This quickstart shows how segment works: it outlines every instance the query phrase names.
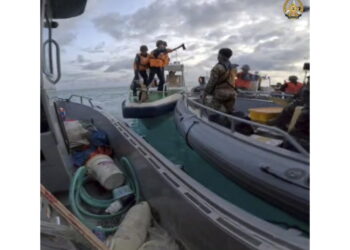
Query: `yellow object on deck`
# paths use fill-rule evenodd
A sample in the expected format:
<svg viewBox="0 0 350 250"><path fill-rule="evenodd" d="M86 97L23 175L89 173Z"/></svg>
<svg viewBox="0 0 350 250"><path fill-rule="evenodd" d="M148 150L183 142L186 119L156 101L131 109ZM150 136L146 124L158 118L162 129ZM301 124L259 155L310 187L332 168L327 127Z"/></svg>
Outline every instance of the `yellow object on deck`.
<svg viewBox="0 0 350 250"><path fill-rule="evenodd" d="M263 123L267 123L267 121L276 117L282 112L283 108L281 107L264 107L262 108L255 108L249 109L249 116L251 120L256 122Z"/></svg>

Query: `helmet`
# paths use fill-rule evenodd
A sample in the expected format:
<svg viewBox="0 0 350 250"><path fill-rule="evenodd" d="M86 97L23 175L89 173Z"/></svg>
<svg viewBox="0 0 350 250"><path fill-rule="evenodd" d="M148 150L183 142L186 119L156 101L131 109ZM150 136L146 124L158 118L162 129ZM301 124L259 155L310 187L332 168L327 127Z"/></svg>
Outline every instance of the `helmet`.
<svg viewBox="0 0 350 250"><path fill-rule="evenodd" d="M294 75L290 75L292 76L289 76L289 81L292 82L296 82L298 79L298 77Z"/></svg>
<svg viewBox="0 0 350 250"><path fill-rule="evenodd" d="M156 47L158 47L164 43L162 40L158 40L156 43Z"/></svg>
<svg viewBox="0 0 350 250"><path fill-rule="evenodd" d="M246 64L241 67L242 70L245 70L249 71L250 70L250 66Z"/></svg>
<svg viewBox="0 0 350 250"><path fill-rule="evenodd" d="M147 52L148 51L148 47L146 45L142 45L141 47L140 45L140 51L143 52L143 51Z"/></svg>
<svg viewBox="0 0 350 250"><path fill-rule="evenodd" d="M232 55L233 54L231 49L227 48L222 48L219 50L219 54L220 54L225 57L229 59Z"/></svg>

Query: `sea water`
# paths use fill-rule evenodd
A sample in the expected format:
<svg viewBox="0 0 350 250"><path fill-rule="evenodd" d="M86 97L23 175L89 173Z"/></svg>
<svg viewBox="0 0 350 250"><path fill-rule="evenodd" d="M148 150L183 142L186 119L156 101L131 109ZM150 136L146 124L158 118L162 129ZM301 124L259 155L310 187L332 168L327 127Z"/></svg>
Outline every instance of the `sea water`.
<svg viewBox="0 0 350 250"><path fill-rule="evenodd" d="M182 136L177 131L172 113L157 118L140 120L136 119L123 119L121 107L123 100L127 99L129 95L129 91L128 87L117 87L113 88L83 89L52 91L48 94L52 97L55 96L62 98L68 98L72 95L82 95L93 99L94 104L101 106L106 111L116 118L121 119L128 123L135 132L142 136L147 141L157 150L175 164L181 165L184 171L203 185L223 198L243 209L265 220L273 223L282 227L294 227L303 231L307 237L309 233L309 225L306 223L295 218L243 189L219 172L202 158L188 146Z"/></svg>

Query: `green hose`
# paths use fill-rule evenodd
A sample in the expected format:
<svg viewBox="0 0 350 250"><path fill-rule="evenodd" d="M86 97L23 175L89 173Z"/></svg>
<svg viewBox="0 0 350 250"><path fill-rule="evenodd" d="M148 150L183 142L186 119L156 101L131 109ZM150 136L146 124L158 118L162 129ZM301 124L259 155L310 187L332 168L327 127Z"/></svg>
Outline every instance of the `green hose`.
<svg viewBox="0 0 350 250"><path fill-rule="evenodd" d="M112 203L117 199L101 200L97 199L88 194L87 190L82 186L88 179L87 175L87 171L86 167L80 167L76 172L71 183L69 194L69 198L70 202L73 212L88 228L93 229L97 227L94 225L85 218L88 217L95 219L106 219L119 218L127 212L133 204L134 202L131 202L122 209L116 213L112 214L95 214L88 211L82 206L82 202L83 202L92 207L105 209ZM138 203L140 200L140 189L136 174L134 168L126 157L122 157L120 161L124 169L124 173L127 177L128 183L135 194L135 203ZM119 227L106 228L101 227L98 229L106 233L112 233Z"/></svg>

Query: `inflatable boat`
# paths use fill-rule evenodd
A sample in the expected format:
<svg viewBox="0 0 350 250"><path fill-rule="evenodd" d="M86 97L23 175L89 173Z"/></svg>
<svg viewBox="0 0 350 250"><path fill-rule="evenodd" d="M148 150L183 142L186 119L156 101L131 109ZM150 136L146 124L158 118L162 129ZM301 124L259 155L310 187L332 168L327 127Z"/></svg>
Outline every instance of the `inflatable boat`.
<svg viewBox="0 0 350 250"><path fill-rule="evenodd" d="M192 99L185 96L177 103L175 111L175 119L176 125L180 133L186 140L188 145L220 171L235 182L260 197L301 219L307 221L309 220L309 155L302 146L297 143L295 139L279 129L236 117L227 115L216 111L202 104L196 99ZM213 114L222 116L231 121L231 127L228 128L211 121L208 114ZM239 123L248 125L255 131L247 136L235 130ZM292 146L294 150L286 149L282 147L287 143Z"/></svg>
<svg viewBox="0 0 350 250"><path fill-rule="evenodd" d="M92 124L99 130L107 134L110 146L113 152L113 160L118 161L126 157L135 171L137 180L140 184L141 199L148 202L152 209L152 214L156 221L185 249L199 250L206 249L291 249L300 250L309 248L309 240L299 231L292 228L283 228L263 220L228 202L209 190L192 178L178 166L171 162L157 151L122 121L113 117L100 107L95 104L92 99L77 96L66 99L50 99L44 86L48 84L56 84L59 80L61 74L59 66L61 62L57 56L57 72L42 72L41 83L41 158L40 165L41 183L66 206L70 206L67 197L74 170L67 134L62 118L67 115L71 120L86 121ZM53 18L66 18L75 16L84 12L86 0L64 1L44 1L42 3L42 26L44 26L44 17L51 14ZM42 57L42 69L46 69L53 61L52 52L46 57ZM50 48L55 48L59 56L59 47L49 34L48 41L42 44L51 44ZM49 17L46 21L46 27L52 28L54 23ZM63 248L61 241L55 241L55 248ZM58 231L52 232L61 238L66 236ZM41 236L46 233L41 226ZM98 240L101 246L103 238ZM56 201L51 194L50 199Z"/></svg>
<svg viewBox="0 0 350 250"><path fill-rule="evenodd" d="M124 100L122 104L122 110L124 118L140 118L138 119L146 118L150 118L160 116L165 114L174 110L177 101L180 99L182 91L181 89L177 90L172 89L165 92L157 91L150 90L148 94L150 101L142 102L133 101L129 101Z"/></svg>
<svg viewBox="0 0 350 250"><path fill-rule="evenodd" d="M159 91L154 87L149 88L147 92L147 98L141 102L138 97L135 97L130 93L128 100L123 101L122 106L123 118L150 118L160 116L165 114L174 110L177 101L181 97L181 93L184 92L184 66L179 63L175 63L169 65L164 68L165 72L168 72L166 79L166 83L163 91Z"/></svg>
<svg viewBox="0 0 350 250"><path fill-rule="evenodd" d="M308 239L304 237L300 231L284 229L258 218L223 199L194 180L181 169L163 156L132 130L123 122L114 118L97 106L89 106L74 102L61 100L54 103L51 107L64 108L67 114L74 119L91 121L98 128L107 132L116 160L126 156L135 169L140 185L142 199L148 201L158 220L165 229L187 249L261 249L262 246L273 249L283 248L290 249L308 249ZM64 135L59 128L63 126L54 125L42 134L42 154L46 161L42 161L41 178L42 183L48 187L52 193L61 193L67 191L69 187L69 170L73 167L62 161L70 157L64 149ZM45 116L50 124L57 124L57 118L54 111L50 110L53 117ZM58 145L53 137L58 138Z"/></svg>

